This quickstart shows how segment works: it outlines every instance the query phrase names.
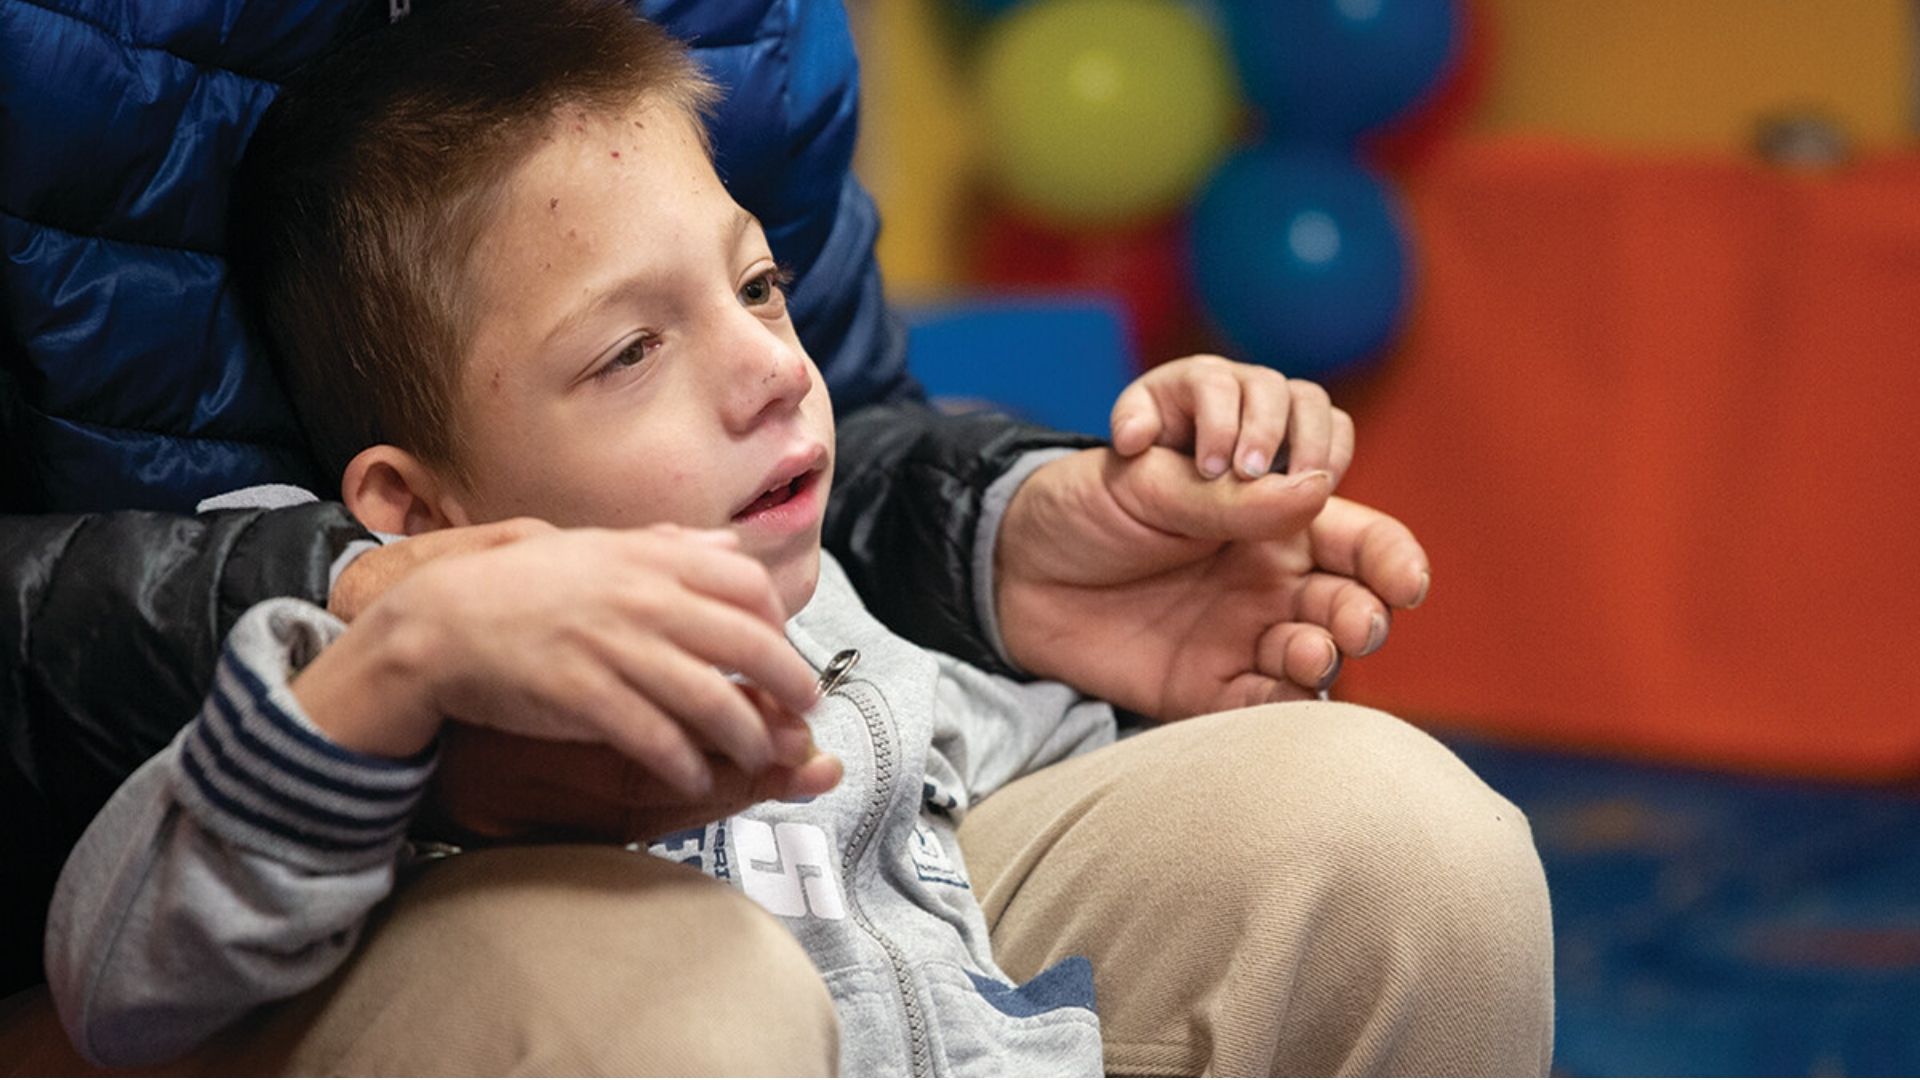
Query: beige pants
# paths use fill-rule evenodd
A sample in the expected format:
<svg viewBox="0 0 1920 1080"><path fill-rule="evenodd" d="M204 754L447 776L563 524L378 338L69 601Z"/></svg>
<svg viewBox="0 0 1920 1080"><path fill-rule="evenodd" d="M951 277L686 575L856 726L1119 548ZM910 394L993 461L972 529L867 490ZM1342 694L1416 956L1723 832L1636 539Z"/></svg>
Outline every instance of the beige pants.
<svg viewBox="0 0 1920 1080"><path fill-rule="evenodd" d="M1540 1075L1551 1057L1551 941L1545 885L1524 818L1429 737L1381 713L1342 704L1309 703L1222 714L1161 728L1020 780L971 810L960 836L1003 968L1022 980L1066 954L1092 958L1111 1073ZM824 990L789 934L734 891L668 865L601 848L530 848L467 854L430 870L400 891L352 964L327 986L265 1014L174 1069L179 1072L824 1074L836 1058L836 1029ZM81 1072L38 991L0 1004L0 1058L21 1073Z"/></svg>

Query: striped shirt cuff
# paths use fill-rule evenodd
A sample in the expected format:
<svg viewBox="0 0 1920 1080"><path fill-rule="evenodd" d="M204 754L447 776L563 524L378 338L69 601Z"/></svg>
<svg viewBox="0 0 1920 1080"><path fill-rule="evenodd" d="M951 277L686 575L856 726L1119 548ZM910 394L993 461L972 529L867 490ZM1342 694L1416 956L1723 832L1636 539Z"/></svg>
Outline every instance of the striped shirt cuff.
<svg viewBox="0 0 1920 1080"><path fill-rule="evenodd" d="M403 760L362 754L332 743L305 716L287 684L314 656L344 630L344 625L316 605L280 598L254 606L233 628L217 666L213 687L197 719L184 730L179 742L177 788L181 802L211 831L233 843L318 872L337 872L390 860L397 853L433 771L435 748Z"/></svg>

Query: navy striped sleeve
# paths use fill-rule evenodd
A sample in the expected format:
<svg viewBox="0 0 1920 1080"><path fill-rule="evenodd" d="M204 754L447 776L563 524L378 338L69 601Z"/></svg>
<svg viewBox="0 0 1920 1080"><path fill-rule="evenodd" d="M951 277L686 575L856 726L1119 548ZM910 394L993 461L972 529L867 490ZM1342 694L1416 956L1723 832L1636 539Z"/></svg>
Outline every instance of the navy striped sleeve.
<svg viewBox="0 0 1920 1080"><path fill-rule="evenodd" d="M325 610L300 600L276 599L250 608L229 635L206 704L179 740L175 788L180 802L210 831L232 843L316 872L336 872L390 860L397 852L431 776L435 758L432 748L408 759L391 759L358 753L331 742L306 719L288 685L295 674L345 628Z"/></svg>

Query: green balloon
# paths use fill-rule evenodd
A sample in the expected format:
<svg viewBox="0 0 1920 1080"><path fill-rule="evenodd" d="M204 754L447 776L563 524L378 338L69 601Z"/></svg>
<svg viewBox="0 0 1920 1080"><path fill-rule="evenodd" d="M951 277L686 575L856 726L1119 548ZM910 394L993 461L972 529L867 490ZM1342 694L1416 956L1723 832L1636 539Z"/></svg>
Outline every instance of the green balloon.
<svg viewBox="0 0 1920 1080"><path fill-rule="evenodd" d="M995 180L1012 199L1046 218L1068 225L1103 224L1152 214L1182 204L1229 149L1238 102L1228 54L1212 27L1192 9L1171 0L1034 0L995 22L982 46L977 77L989 159Z"/></svg>

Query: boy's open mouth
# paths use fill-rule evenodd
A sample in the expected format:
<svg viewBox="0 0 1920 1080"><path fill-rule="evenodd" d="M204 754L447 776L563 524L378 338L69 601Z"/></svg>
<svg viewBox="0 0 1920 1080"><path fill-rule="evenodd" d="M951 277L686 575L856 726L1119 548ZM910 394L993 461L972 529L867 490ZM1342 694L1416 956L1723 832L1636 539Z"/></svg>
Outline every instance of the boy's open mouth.
<svg viewBox="0 0 1920 1080"><path fill-rule="evenodd" d="M762 481L763 489L747 503L735 510L731 517L735 524L763 523L779 527L796 523L785 521L796 514L803 518L818 510L817 499L810 500L806 497L818 486L830 460L824 447L814 446L786 455Z"/></svg>
<svg viewBox="0 0 1920 1080"><path fill-rule="evenodd" d="M813 474L807 473L796 477L763 493L734 516L737 518L744 518L786 503L796 495Z"/></svg>

